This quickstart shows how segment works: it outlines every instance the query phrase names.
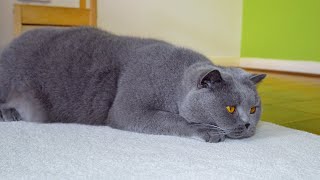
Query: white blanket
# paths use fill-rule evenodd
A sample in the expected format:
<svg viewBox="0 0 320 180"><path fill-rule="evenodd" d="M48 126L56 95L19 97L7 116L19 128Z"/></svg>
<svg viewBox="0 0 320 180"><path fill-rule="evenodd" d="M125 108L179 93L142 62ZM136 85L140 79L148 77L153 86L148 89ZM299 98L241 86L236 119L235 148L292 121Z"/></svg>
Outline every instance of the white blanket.
<svg viewBox="0 0 320 180"><path fill-rule="evenodd" d="M194 139L182 138L170 136L162 136L141 134L112 129L108 127L91 126L72 124L38 124L22 122L0 122L0 179L130 179L134 178L139 179L320 179L320 137L309 133L290 129L268 123L261 122L256 135L251 138L239 140L232 140L228 139L224 142L213 144L207 143Z"/></svg>

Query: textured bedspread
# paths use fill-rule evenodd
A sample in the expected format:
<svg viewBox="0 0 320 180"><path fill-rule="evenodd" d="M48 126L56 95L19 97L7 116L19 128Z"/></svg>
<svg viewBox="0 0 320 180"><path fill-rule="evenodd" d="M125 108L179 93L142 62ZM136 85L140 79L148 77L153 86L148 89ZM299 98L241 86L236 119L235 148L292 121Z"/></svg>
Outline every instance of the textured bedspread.
<svg viewBox="0 0 320 180"><path fill-rule="evenodd" d="M232 140L228 139L224 142L215 144L206 143L196 139L192 139L167 136L147 135L117 130L106 127L89 126L73 124L39 124L20 122L0 122L0 179L129 179L133 178L142 179L320 179L320 137L309 133L290 129L268 123L261 122L256 135L251 138L239 140Z"/></svg>

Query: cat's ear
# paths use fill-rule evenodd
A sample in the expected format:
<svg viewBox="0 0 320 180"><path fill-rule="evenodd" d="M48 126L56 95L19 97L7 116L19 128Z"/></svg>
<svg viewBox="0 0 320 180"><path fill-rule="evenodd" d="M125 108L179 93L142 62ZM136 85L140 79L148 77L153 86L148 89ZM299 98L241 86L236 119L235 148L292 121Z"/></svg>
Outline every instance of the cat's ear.
<svg viewBox="0 0 320 180"><path fill-rule="evenodd" d="M218 83L222 82L223 80L221 76L221 73L217 70L213 70L203 75L200 79L198 85L199 88L206 88L210 87L215 84Z"/></svg>
<svg viewBox="0 0 320 180"><path fill-rule="evenodd" d="M266 74L253 74L250 76L250 80L255 84L256 84L262 81L266 76Z"/></svg>

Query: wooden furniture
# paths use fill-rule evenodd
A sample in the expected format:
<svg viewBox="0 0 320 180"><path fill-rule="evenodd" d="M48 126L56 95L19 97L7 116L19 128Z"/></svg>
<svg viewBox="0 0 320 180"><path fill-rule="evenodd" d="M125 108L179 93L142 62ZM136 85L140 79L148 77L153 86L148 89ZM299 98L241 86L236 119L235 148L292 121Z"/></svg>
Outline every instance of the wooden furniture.
<svg viewBox="0 0 320 180"><path fill-rule="evenodd" d="M90 0L90 8L86 8L86 0L79 0L79 8L60 7L44 6L33 5L17 4L14 5L14 32L15 36L19 35L23 32L27 30L36 28L40 27L51 26L67 27L76 26L96 26L97 22L97 0Z"/></svg>

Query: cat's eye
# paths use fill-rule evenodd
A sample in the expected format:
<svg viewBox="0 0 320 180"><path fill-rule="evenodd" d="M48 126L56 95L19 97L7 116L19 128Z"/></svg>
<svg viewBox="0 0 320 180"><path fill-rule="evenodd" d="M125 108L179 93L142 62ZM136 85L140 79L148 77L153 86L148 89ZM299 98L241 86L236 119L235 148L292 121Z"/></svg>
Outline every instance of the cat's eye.
<svg viewBox="0 0 320 180"><path fill-rule="evenodd" d="M234 113L236 109L235 106L227 106L226 108L229 113L232 114Z"/></svg>
<svg viewBox="0 0 320 180"><path fill-rule="evenodd" d="M256 111L256 107L251 107L250 112L250 114L254 114Z"/></svg>

